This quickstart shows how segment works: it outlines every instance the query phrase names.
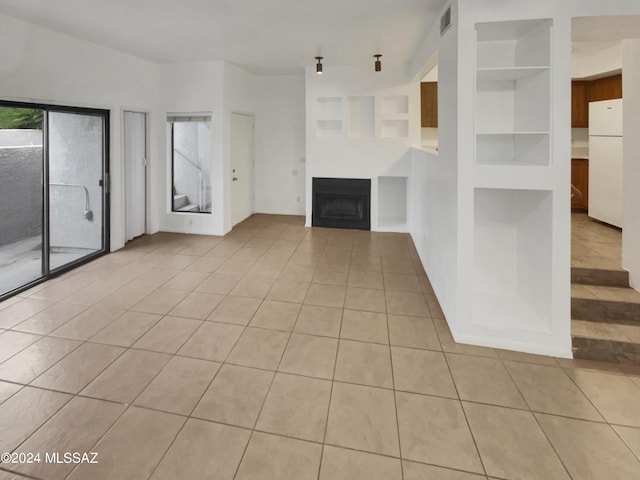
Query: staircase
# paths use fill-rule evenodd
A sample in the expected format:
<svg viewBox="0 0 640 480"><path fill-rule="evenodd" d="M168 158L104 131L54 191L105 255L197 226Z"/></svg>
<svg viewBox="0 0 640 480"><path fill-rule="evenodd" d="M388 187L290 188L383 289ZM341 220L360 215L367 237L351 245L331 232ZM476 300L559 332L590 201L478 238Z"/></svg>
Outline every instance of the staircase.
<svg viewBox="0 0 640 480"><path fill-rule="evenodd" d="M629 287L628 272L621 270L609 270L586 268L572 268L572 299L571 303L572 317L572 341L574 358L594 360L636 365L640 365L640 292L634 290Z"/></svg>
<svg viewBox="0 0 640 480"><path fill-rule="evenodd" d="M174 194L173 199L173 211L192 212L199 212L200 210L199 206L195 204L191 204L187 195L183 194Z"/></svg>

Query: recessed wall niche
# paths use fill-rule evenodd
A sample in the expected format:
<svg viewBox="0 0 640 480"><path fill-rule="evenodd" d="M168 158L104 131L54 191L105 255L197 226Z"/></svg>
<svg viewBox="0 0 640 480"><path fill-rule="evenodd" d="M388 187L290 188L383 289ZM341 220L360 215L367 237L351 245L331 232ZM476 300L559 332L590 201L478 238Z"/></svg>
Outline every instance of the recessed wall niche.
<svg viewBox="0 0 640 480"><path fill-rule="evenodd" d="M404 95L397 95L393 96L385 96L382 98L381 113L385 115L402 114L408 114L409 109L408 108L409 105L408 96Z"/></svg>

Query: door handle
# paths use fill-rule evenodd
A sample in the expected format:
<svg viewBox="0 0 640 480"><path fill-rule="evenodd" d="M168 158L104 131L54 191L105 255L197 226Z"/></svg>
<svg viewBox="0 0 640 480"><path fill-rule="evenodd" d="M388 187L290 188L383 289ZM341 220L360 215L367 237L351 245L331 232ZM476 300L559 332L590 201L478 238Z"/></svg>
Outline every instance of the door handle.
<svg viewBox="0 0 640 480"><path fill-rule="evenodd" d="M238 178L236 177L232 177L232 179L234 182L238 180Z"/></svg>

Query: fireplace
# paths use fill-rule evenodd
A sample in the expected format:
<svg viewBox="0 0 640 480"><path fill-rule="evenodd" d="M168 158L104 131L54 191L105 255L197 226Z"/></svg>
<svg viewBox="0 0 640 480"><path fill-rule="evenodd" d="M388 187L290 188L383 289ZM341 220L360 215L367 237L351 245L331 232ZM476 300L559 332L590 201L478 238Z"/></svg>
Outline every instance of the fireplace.
<svg viewBox="0 0 640 480"><path fill-rule="evenodd" d="M313 177L312 186L313 190L312 203L312 226L322 227L370 230L371 179L321 178Z"/></svg>

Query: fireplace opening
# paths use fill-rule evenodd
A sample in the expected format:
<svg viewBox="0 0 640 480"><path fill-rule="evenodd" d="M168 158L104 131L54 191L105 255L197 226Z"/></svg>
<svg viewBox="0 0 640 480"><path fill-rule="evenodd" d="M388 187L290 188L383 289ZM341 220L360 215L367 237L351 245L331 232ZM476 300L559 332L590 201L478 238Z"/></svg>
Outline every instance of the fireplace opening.
<svg viewBox="0 0 640 480"><path fill-rule="evenodd" d="M370 230L370 203L371 183L370 179L319 178L313 178L312 219L312 225L322 227Z"/></svg>

